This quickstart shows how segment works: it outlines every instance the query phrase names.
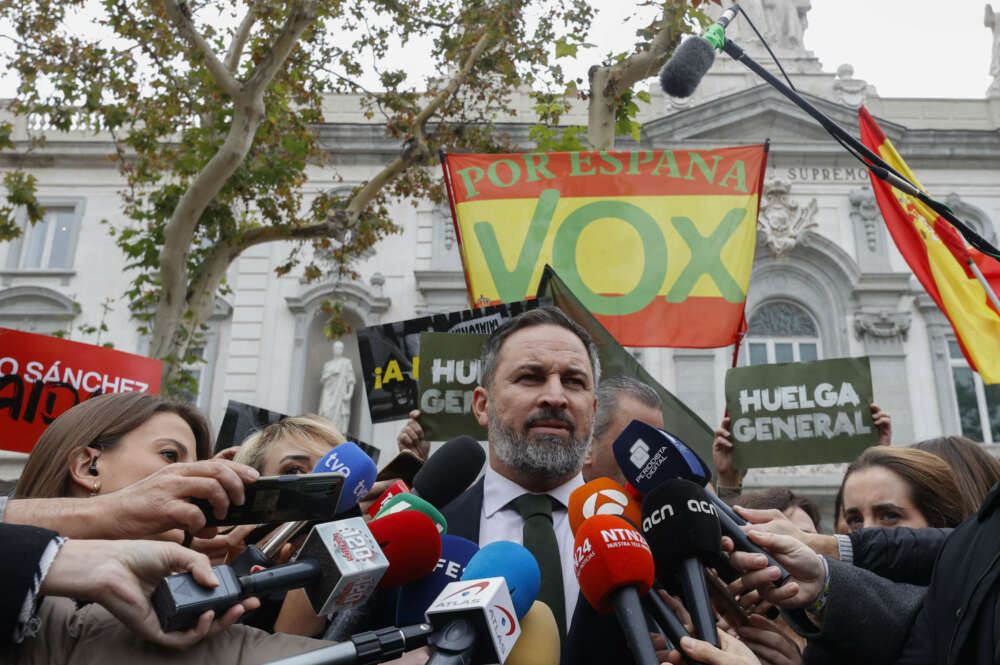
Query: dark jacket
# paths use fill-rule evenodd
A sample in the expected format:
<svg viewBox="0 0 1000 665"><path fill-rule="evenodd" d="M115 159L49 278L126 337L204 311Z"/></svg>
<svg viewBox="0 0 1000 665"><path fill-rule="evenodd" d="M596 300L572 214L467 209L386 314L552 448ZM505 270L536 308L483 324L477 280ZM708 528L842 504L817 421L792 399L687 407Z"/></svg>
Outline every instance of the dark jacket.
<svg viewBox="0 0 1000 665"><path fill-rule="evenodd" d="M898 527L893 529L881 528L870 528L854 531L849 534L853 551L853 565L868 570L893 581L923 586L927 586L930 582L935 562L948 536L953 530L948 528L914 528Z"/></svg>
<svg viewBox="0 0 1000 665"><path fill-rule="evenodd" d="M10 643L24 603L29 591L34 592L39 569L39 562L48 545L58 534L52 531L35 527L6 524L0 523L0 556L5 562L0 597L0 643Z"/></svg>
<svg viewBox="0 0 1000 665"><path fill-rule="evenodd" d="M908 665L923 664L947 665L960 664L991 664L1000 662L1000 483L990 491L979 511L956 528L942 547L924 603L911 631L899 663Z"/></svg>

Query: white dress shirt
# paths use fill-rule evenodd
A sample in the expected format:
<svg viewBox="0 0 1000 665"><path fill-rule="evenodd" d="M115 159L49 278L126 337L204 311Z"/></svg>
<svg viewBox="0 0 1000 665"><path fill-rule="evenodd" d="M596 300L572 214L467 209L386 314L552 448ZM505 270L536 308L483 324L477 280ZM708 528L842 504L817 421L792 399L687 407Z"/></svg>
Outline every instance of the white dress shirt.
<svg viewBox="0 0 1000 665"><path fill-rule="evenodd" d="M488 465L484 477L483 509L480 518L479 545L483 545L500 540L507 540L522 544L524 521L514 508L506 506L509 502L528 491L498 473ZM575 574L573 560L574 538L568 519L568 506L570 494L584 483L581 473L577 473L571 480L545 493L557 500L559 507L553 507L553 526L559 548L564 588L567 631L570 625L578 598L579 586Z"/></svg>

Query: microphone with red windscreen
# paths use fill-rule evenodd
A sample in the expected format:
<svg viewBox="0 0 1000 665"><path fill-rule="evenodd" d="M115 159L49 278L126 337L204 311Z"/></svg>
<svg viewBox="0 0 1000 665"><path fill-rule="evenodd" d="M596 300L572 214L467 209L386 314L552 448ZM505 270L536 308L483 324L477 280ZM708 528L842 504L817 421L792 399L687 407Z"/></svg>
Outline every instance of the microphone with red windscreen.
<svg viewBox="0 0 1000 665"><path fill-rule="evenodd" d="M584 521L596 515L614 515L624 518L634 526L638 527L641 522L641 507L618 483L611 479L602 477L584 484L572 492L569 499L568 512L571 529L574 535Z"/></svg>
<svg viewBox="0 0 1000 665"><path fill-rule="evenodd" d="M434 521L424 513L417 511L405 511L387 515L368 523L368 527L383 553L389 561L389 567L376 588L393 588L408 584L424 577L432 572L437 564L441 554L441 539Z"/></svg>
<svg viewBox="0 0 1000 665"><path fill-rule="evenodd" d="M655 578L655 566L649 546L640 532L621 517L610 515L595 515L582 523L576 533L574 552L575 570L583 596L598 612L605 613L614 610L624 633L626 642L637 665L659 665L654 651L639 598L648 593Z"/></svg>

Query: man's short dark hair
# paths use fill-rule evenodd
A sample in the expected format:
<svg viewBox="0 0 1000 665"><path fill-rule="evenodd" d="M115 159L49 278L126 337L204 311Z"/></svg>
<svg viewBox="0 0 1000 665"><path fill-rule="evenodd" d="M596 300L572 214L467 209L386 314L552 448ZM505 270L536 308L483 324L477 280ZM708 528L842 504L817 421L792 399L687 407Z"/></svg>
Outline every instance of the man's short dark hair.
<svg viewBox="0 0 1000 665"><path fill-rule="evenodd" d="M594 423L593 439L598 440L603 438L619 406L620 397L625 396L632 397L644 405L653 409L662 410L662 402L656 391L646 384L628 376L615 376L606 378L599 383L596 394L598 402Z"/></svg>
<svg viewBox="0 0 1000 665"><path fill-rule="evenodd" d="M559 309L551 307L540 307L535 309L528 310L506 321L490 335L483 345L481 356L481 385L487 388L491 387L497 365L501 348L508 337L519 330L540 325L555 325L570 330L580 339L590 358L595 385L600 379L600 364L596 348L589 333L581 326L570 319Z"/></svg>

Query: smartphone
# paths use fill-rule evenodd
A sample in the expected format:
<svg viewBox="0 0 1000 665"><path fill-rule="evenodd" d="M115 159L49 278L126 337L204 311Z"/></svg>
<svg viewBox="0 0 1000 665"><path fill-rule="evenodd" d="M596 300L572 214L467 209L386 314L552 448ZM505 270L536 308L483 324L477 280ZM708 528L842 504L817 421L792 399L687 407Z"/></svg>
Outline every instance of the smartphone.
<svg viewBox="0 0 1000 665"><path fill-rule="evenodd" d="M243 505L231 505L226 515L221 520L215 517L212 505L205 499L192 499L193 503L200 508L206 517L206 526L216 526L301 521L328 521L334 517L345 479L339 472L261 477L255 482L245 486L245 500Z"/></svg>
<svg viewBox="0 0 1000 665"><path fill-rule="evenodd" d="M397 456L388 462L378 474L376 478L377 481L393 479L402 479L407 485L412 486L413 478L423 465L423 461L410 451L401 451Z"/></svg>

